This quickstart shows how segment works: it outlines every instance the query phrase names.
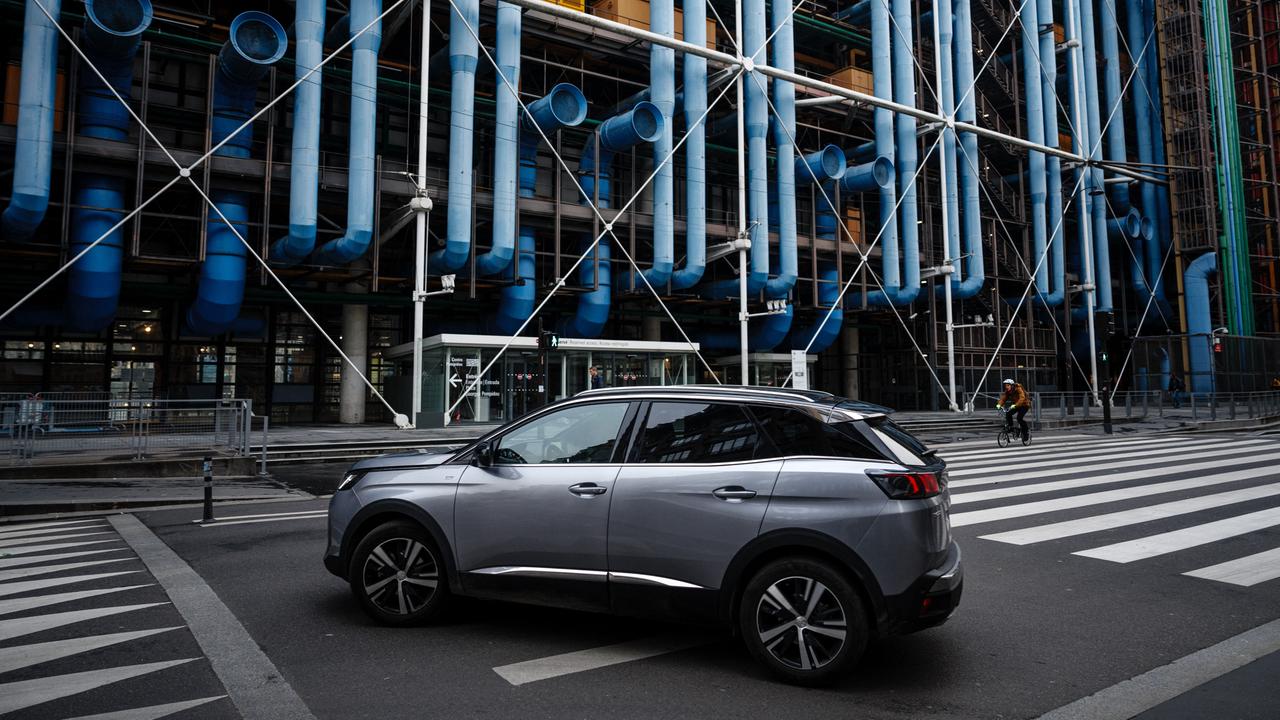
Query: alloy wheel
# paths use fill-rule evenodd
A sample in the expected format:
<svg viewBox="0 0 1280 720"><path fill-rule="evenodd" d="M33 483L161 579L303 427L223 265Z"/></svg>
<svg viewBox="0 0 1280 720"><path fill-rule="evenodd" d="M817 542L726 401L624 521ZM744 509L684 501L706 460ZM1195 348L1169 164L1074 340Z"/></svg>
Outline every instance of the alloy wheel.
<svg viewBox="0 0 1280 720"><path fill-rule="evenodd" d="M775 582L761 595L756 614L756 628L762 645L777 661L790 668L805 671L815 670L829 664L839 655L845 644L847 632L847 621L845 610L836 595L820 581L809 577L789 576Z"/></svg>
<svg viewBox="0 0 1280 720"><path fill-rule="evenodd" d="M410 615L423 609L435 594L439 579L438 565L431 551L421 542L412 538L396 537L382 542L372 549L366 558L362 570L361 580L363 591L369 602L382 611L394 615Z"/></svg>

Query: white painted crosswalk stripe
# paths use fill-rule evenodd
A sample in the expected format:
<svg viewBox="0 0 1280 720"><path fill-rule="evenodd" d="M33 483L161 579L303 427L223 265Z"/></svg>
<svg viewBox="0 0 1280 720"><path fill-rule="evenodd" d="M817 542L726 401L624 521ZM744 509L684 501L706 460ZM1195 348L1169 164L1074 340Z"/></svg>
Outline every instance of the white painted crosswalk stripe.
<svg viewBox="0 0 1280 720"><path fill-rule="evenodd" d="M327 508L312 509L312 510L289 512L253 514L221 517L217 519L217 522L246 519L257 519L294 516L321 514L327 513ZM198 524L203 521L193 519L192 524Z"/></svg>
<svg viewBox="0 0 1280 720"><path fill-rule="evenodd" d="M327 511L317 511L313 513L281 517L266 517L258 519L234 520L228 521L218 520L214 522L200 525L204 528L214 528L232 526L246 524L254 524L268 522L277 522L299 520L327 519Z"/></svg>
<svg viewBox="0 0 1280 720"><path fill-rule="evenodd" d="M6 641L18 637L76 623L169 604L167 603L145 603L140 604L69 611L0 621L0 641Z"/></svg>
<svg viewBox="0 0 1280 720"><path fill-rule="evenodd" d="M88 636L48 642L0 648L0 674L98 649L178 629L178 626L92 636Z"/></svg>
<svg viewBox="0 0 1280 720"><path fill-rule="evenodd" d="M1271 508L1226 519L1129 541L1075 552L1076 555L1122 563L1126 563L1158 556L1280 525L1280 508Z"/></svg>
<svg viewBox="0 0 1280 720"><path fill-rule="evenodd" d="M1024 545L1113 529L1268 497L1280 495L1280 482L1254 487L1197 497L1100 515L982 536L982 538L1011 544Z"/></svg>
<svg viewBox="0 0 1280 720"><path fill-rule="evenodd" d="M126 558L99 559L97 560L20 568L0 571L0 582L5 582L17 579L61 572L82 568L122 562L132 561L136 558Z"/></svg>
<svg viewBox="0 0 1280 720"><path fill-rule="evenodd" d="M0 531L0 540L21 537L56 534L76 531L93 530L108 528L107 523L100 521L95 521L88 524L64 527L56 527L33 529L17 529Z"/></svg>
<svg viewBox="0 0 1280 720"><path fill-rule="evenodd" d="M7 532L13 530L21 530L61 526L76 525L80 525L91 522L100 522L103 518L88 518L73 520L53 521L22 523L9 524L1 526L0 532Z"/></svg>
<svg viewBox="0 0 1280 720"><path fill-rule="evenodd" d="M123 586L81 591L52 594L4 600L0 600L0 616L91 598L146 587L152 587L150 583Z"/></svg>
<svg viewBox="0 0 1280 720"><path fill-rule="evenodd" d="M949 475L956 478L1000 472L1011 472L1016 475L1032 470L1042 471L1040 476L1048 476L1056 468L1066 468L1073 472L1104 467L1134 467L1188 457L1208 457L1218 455L1238 455L1257 449L1276 448L1276 443L1263 440L1226 443L1217 442L1162 447L1163 451L1160 455L1150 451L1137 454L1131 450L1115 453L1098 454L1092 453L1069 457L1055 456L1010 462L961 464L954 470L949 469Z"/></svg>
<svg viewBox="0 0 1280 720"><path fill-rule="evenodd" d="M106 540L84 541L64 543L55 543L46 545L24 546L0 550L0 558L46 552L54 550L58 550L120 542L117 538Z"/></svg>
<svg viewBox="0 0 1280 720"><path fill-rule="evenodd" d="M133 709L76 717L68 720L157 720L227 697L223 695Z"/></svg>
<svg viewBox="0 0 1280 720"><path fill-rule="evenodd" d="M1176 475L1194 472L1210 471L1197 476L1208 482L1219 475L1212 474L1223 469L1224 464L1220 459L1200 463L1180 464L1170 468L1146 468L1125 473L1094 475L1058 481L1004 486L992 489L961 493L952 495L952 505L959 505L985 501L1083 488L1141 480L1146 480L1163 475ZM1280 453L1265 455L1253 455L1246 459L1250 463L1280 460ZM1250 469L1251 477L1264 477L1268 474L1260 469ZM1237 460L1234 465L1242 464L1245 460Z"/></svg>
<svg viewBox="0 0 1280 720"><path fill-rule="evenodd" d="M53 562L76 558L122 552L127 548L115 548L46 555L27 555L11 558L0 558L0 568L8 568L26 566L48 562Z"/></svg>
<svg viewBox="0 0 1280 720"><path fill-rule="evenodd" d="M1183 575L1248 587L1264 582L1280 578L1280 547L1215 565L1184 573Z"/></svg>
<svg viewBox="0 0 1280 720"><path fill-rule="evenodd" d="M125 680L146 675L194 661L198 658L182 659L102 669L0 684L0 714L13 712L57 699L67 697Z"/></svg>
<svg viewBox="0 0 1280 720"><path fill-rule="evenodd" d="M1077 457L1094 453L1114 453L1122 451L1144 452L1165 447L1179 447L1191 444L1210 444L1219 445L1228 442L1220 438L1190 438L1182 437L1148 438L1134 440L1047 446L1037 445L1026 447L994 449L977 452L948 452L946 447L939 449L939 454L950 462L963 464L975 461L999 459L1013 462L1053 456L1068 456Z"/></svg>
<svg viewBox="0 0 1280 720"><path fill-rule="evenodd" d="M1112 461L1033 471L1017 471L1003 475L988 471L983 478L951 480L948 484L953 489L995 484L1020 482L1069 474L1133 468L1143 468L1142 473L1149 475L1159 467L1150 457L1125 461ZM1267 459L1280 459L1280 451L1262 455L1259 448L1247 447L1229 452L1207 453L1195 452L1170 455L1160 459L1160 463L1170 463L1171 467L1158 469L1179 470L1188 466L1178 464L1182 461L1191 461L1212 458L1206 462L1202 462L1197 465L1200 469L1215 469L1234 462L1252 462ZM1096 475L1092 477L1106 477Z"/></svg>
<svg viewBox="0 0 1280 720"><path fill-rule="evenodd" d="M140 572L135 570L74 576L0 584L0 596L14 595L59 586L91 581L124 575L133 574Z"/></svg>
<svg viewBox="0 0 1280 720"><path fill-rule="evenodd" d="M84 537L108 535L113 534L109 531L105 531L65 534L47 537L39 537L17 538L6 540L0 540L0 548L4 548L13 547L36 543L45 542L52 540L67 540Z"/></svg>

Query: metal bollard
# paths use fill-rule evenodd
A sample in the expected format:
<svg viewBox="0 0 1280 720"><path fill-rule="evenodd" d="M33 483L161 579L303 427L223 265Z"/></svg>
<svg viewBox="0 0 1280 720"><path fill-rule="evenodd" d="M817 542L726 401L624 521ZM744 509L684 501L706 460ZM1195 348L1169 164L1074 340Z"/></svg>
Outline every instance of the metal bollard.
<svg viewBox="0 0 1280 720"><path fill-rule="evenodd" d="M1132 418L1132 407L1131 403L1132 399L1130 394L1126 393L1125 398L1125 406L1126 418Z"/></svg>
<svg viewBox="0 0 1280 720"><path fill-rule="evenodd" d="M213 464L211 456L204 456L202 466L204 486L203 507L203 522L213 522L215 519L213 515L213 491L212 478Z"/></svg>

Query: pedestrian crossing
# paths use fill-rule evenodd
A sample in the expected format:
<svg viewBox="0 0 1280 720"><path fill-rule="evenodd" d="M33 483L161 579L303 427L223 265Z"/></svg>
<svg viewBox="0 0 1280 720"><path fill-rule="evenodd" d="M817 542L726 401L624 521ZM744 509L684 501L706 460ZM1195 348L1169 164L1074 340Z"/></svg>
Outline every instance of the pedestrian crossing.
<svg viewBox="0 0 1280 720"><path fill-rule="evenodd" d="M973 445L939 447L939 454L947 460L952 528L977 527L980 539L1018 546L1057 542L1072 556L1122 565L1167 557L1178 566L1181 552L1199 548L1196 561L1182 562L1178 572L1191 578L1248 588L1280 579L1280 440L1262 436L1232 436L1151 435L1118 439L1089 437L1003 449ZM1222 555L1210 565L1191 568L1213 553ZM1255 551L1239 557L1239 546Z"/></svg>
<svg viewBox="0 0 1280 720"><path fill-rule="evenodd" d="M184 623L128 545L103 518L0 525L0 718L161 718L203 707L204 717L236 717L234 710L188 633ZM161 704L138 706L140 696Z"/></svg>

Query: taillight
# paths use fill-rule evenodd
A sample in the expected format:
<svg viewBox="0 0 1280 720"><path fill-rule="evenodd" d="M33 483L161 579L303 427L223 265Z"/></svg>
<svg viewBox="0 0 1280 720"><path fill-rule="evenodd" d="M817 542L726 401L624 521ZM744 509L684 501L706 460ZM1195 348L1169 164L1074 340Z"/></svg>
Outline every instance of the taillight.
<svg viewBox="0 0 1280 720"><path fill-rule="evenodd" d="M932 472L907 472L901 473L872 471L867 473L891 499L922 499L932 497L940 494L943 486L938 475Z"/></svg>

